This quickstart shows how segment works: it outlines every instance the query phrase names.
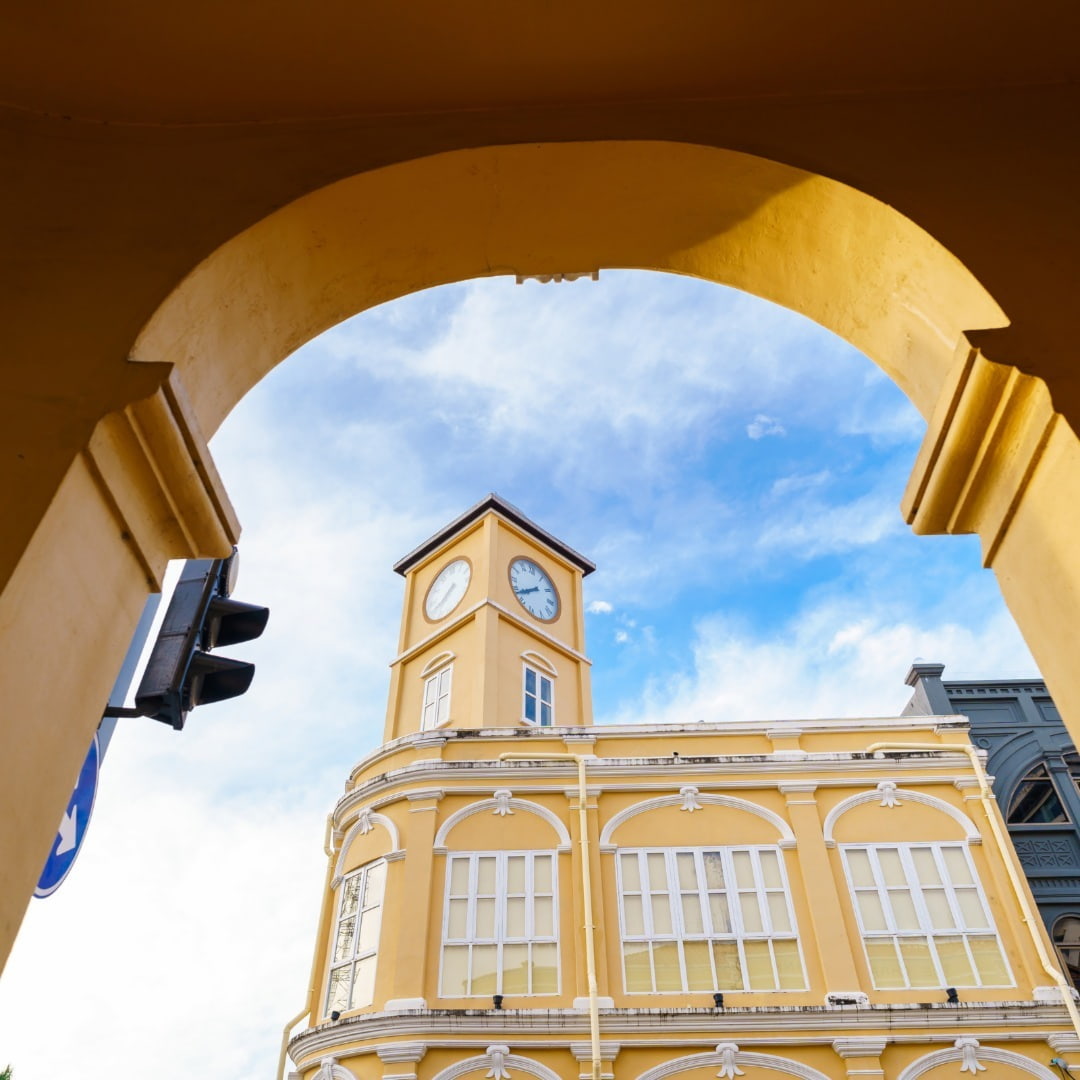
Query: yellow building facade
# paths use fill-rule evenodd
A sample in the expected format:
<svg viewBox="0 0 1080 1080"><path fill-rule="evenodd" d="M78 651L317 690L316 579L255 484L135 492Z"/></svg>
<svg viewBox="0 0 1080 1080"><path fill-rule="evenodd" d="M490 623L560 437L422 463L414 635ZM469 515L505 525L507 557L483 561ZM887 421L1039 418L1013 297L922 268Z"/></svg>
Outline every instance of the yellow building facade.
<svg viewBox="0 0 1080 1080"><path fill-rule="evenodd" d="M1057 1077L1050 1059L1080 1062L1076 1011L1018 868L962 717L726 723L723 717L691 717L676 726L593 726L581 589L592 563L492 495L396 564L406 581L402 626L391 678L384 743L355 767L328 822L326 887L306 1009L294 1022L308 1024L288 1045L297 1080L705 1079L711 1077L913 1080L987 1071L992 1078Z"/></svg>

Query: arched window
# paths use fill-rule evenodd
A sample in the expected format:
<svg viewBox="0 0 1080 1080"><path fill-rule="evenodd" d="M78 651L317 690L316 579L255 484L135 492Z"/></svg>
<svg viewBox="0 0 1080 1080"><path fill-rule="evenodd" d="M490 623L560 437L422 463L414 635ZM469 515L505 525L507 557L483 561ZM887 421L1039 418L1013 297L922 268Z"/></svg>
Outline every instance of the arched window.
<svg viewBox="0 0 1080 1080"><path fill-rule="evenodd" d="M331 954L331 965L325 1012L328 1016L333 1011L342 1012L371 1005L374 998L374 987L386 870L386 861L379 860L358 869L344 878L340 887L339 903Z"/></svg>
<svg viewBox="0 0 1080 1080"><path fill-rule="evenodd" d="M1067 823L1069 819L1064 809L1045 763L1039 763L1023 777L1016 789L1008 808L1007 821L1009 825Z"/></svg>
<svg viewBox="0 0 1080 1080"><path fill-rule="evenodd" d="M1067 974L1074 986L1080 987L1080 915L1065 915L1056 920L1053 927L1052 938L1060 956Z"/></svg>

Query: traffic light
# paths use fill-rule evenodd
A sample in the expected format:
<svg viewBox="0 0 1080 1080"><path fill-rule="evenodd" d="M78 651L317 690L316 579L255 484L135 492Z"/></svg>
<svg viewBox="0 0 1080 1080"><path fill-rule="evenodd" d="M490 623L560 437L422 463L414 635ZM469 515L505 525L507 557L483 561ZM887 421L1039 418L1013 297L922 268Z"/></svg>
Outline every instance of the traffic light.
<svg viewBox="0 0 1080 1080"><path fill-rule="evenodd" d="M189 711L199 705L225 700L243 694L249 688L254 672L254 664L211 654L216 647L240 643L260 636L268 621L269 608L230 600L238 564L236 549L228 559L188 560L176 588L135 697L135 711L182 730Z"/></svg>

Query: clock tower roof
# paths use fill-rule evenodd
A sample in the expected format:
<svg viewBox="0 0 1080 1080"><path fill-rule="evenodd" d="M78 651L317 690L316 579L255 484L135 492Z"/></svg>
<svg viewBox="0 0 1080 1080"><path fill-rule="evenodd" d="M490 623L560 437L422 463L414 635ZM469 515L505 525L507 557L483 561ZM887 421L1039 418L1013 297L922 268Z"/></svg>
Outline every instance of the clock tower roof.
<svg viewBox="0 0 1080 1080"><path fill-rule="evenodd" d="M403 576L416 565L486 513L492 511L496 513L579 569L584 577L596 570L593 563L529 519L518 509L494 493L490 494L452 521L396 563L393 569Z"/></svg>

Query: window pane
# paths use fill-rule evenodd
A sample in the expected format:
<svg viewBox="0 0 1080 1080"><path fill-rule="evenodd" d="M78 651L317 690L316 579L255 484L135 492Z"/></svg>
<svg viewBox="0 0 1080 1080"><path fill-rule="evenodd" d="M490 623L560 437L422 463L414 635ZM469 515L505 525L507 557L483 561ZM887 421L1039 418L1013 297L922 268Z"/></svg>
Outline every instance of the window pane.
<svg viewBox="0 0 1080 1080"><path fill-rule="evenodd" d="M357 874L345 880L341 910L342 914L346 914L354 912L358 905L359 893L362 875Z"/></svg>
<svg viewBox="0 0 1080 1080"><path fill-rule="evenodd" d="M349 984L351 977L352 965L348 964L331 972L327 1001L327 1012L338 1011L346 1011L349 1007Z"/></svg>
<svg viewBox="0 0 1080 1080"><path fill-rule="evenodd" d="M627 934L637 936L644 935L644 926L641 896L629 895L623 898L624 921Z"/></svg>
<svg viewBox="0 0 1080 1080"><path fill-rule="evenodd" d="M906 930L921 929L911 894L905 891L890 891L889 897L897 929Z"/></svg>
<svg viewBox="0 0 1080 1080"><path fill-rule="evenodd" d="M677 875L680 888L686 890L697 889L697 878L694 855L685 851L676 854Z"/></svg>
<svg viewBox="0 0 1080 1080"><path fill-rule="evenodd" d="M475 945L472 949L472 974L470 991L471 995L488 995L498 992L497 985L497 945Z"/></svg>
<svg viewBox="0 0 1080 1080"><path fill-rule="evenodd" d="M553 683L548 677L540 676L540 695L541 701L550 705L553 701Z"/></svg>
<svg viewBox="0 0 1080 1080"><path fill-rule="evenodd" d="M705 852L702 857L704 867L706 884L709 889L723 889L725 885L721 855L717 852Z"/></svg>
<svg viewBox="0 0 1080 1080"><path fill-rule="evenodd" d="M649 884L651 889L664 891L668 888L666 869L666 861L663 854L657 853L648 853L647 860Z"/></svg>
<svg viewBox="0 0 1080 1080"><path fill-rule="evenodd" d="M364 894L363 907L368 908L379 905L382 901L385 878L386 864L378 863L368 869L366 876L366 883Z"/></svg>
<svg viewBox="0 0 1080 1080"><path fill-rule="evenodd" d="M771 950L767 941L745 941L744 948L749 989L754 990L764 990L775 989L776 980L773 972Z"/></svg>
<svg viewBox="0 0 1080 1080"><path fill-rule="evenodd" d="M447 932L448 937L452 939L464 939L467 935L467 919L468 901L464 899L451 899L449 906Z"/></svg>
<svg viewBox="0 0 1080 1080"><path fill-rule="evenodd" d="M893 940L890 938L881 940L867 940L866 948L874 984L880 988L903 988L905 983L897 953Z"/></svg>
<svg viewBox="0 0 1080 1080"><path fill-rule="evenodd" d="M536 893L552 893L552 867L553 863L552 856L535 856L533 862L534 889Z"/></svg>
<svg viewBox="0 0 1080 1080"><path fill-rule="evenodd" d="M920 883L925 886L940 885L941 879L932 850L926 847L916 847L911 849L912 857Z"/></svg>
<svg viewBox="0 0 1080 1080"><path fill-rule="evenodd" d="M679 957L679 946L674 942L654 944L652 948L657 992L683 990L683 983Z"/></svg>
<svg viewBox="0 0 1080 1080"><path fill-rule="evenodd" d="M552 897L537 897L534 901L534 933L536 937L555 937L554 920L554 901Z"/></svg>
<svg viewBox="0 0 1080 1080"><path fill-rule="evenodd" d="M700 902L697 892L693 893L685 893L681 895L683 926L686 933L691 934L703 934L704 930Z"/></svg>
<svg viewBox="0 0 1080 1080"><path fill-rule="evenodd" d="M994 937L973 937L968 940L980 981L983 985L998 986L1012 984L999 944Z"/></svg>
<svg viewBox="0 0 1080 1080"><path fill-rule="evenodd" d="M710 893L709 902L713 932L719 934L731 934L731 923L726 894Z"/></svg>
<svg viewBox="0 0 1080 1080"><path fill-rule="evenodd" d="M974 884L969 863L964 851L955 847L944 847L942 851L949 878L954 885L965 885Z"/></svg>
<svg viewBox="0 0 1080 1080"><path fill-rule="evenodd" d="M749 893L740 893L739 901L744 932L750 933L759 933L763 930L761 915L756 895Z"/></svg>
<svg viewBox="0 0 1080 1080"><path fill-rule="evenodd" d="M469 892L469 860L462 858L451 858L451 896L467 896Z"/></svg>
<svg viewBox="0 0 1080 1080"><path fill-rule="evenodd" d="M929 946L926 939L921 937L899 938L899 946L910 985L914 987L933 987L942 985L940 979L934 967Z"/></svg>
<svg viewBox="0 0 1080 1080"><path fill-rule="evenodd" d="M932 929L954 929L956 925L943 889L932 889L924 892L924 899L930 916Z"/></svg>
<svg viewBox="0 0 1080 1080"><path fill-rule="evenodd" d="M496 859L492 857L482 857L477 860L478 867L477 882L477 894L494 895L496 890L495 886L496 878Z"/></svg>
<svg viewBox="0 0 1080 1080"><path fill-rule="evenodd" d="M893 886L906 886L907 883L898 851L891 849L879 849L878 854L879 861L886 885Z"/></svg>
<svg viewBox="0 0 1080 1080"><path fill-rule="evenodd" d="M743 989L743 979L738 947L735 942L714 942L712 947L713 957L716 969L716 989L720 990L737 989Z"/></svg>
<svg viewBox="0 0 1080 1080"><path fill-rule="evenodd" d="M464 996L468 994L468 962L469 950L468 946L446 946L443 950L443 962L440 995L450 997Z"/></svg>
<svg viewBox="0 0 1080 1080"><path fill-rule="evenodd" d="M449 694L439 698L433 722L436 726L444 724L449 719Z"/></svg>
<svg viewBox="0 0 1080 1080"><path fill-rule="evenodd" d="M941 937L934 939L946 983L955 987L978 986L962 937Z"/></svg>
<svg viewBox="0 0 1080 1080"><path fill-rule="evenodd" d="M536 695L536 682L537 674L534 669L526 667L525 672L525 692L530 695Z"/></svg>
<svg viewBox="0 0 1080 1080"><path fill-rule="evenodd" d="M356 920L355 916L341 921L338 928L333 957L334 961L339 961L353 956L353 948Z"/></svg>
<svg viewBox="0 0 1080 1080"><path fill-rule="evenodd" d="M361 1008L372 1004L374 997L374 987L376 963L376 958L372 956L356 962L351 1004L351 1008Z"/></svg>
<svg viewBox="0 0 1080 1080"><path fill-rule="evenodd" d="M866 891L857 894L857 900L864 930L868 932L883 931L888 929L885 918L880 898L877 893Z"/></svg>
<svg viewBox="0 0 1080 1080"><path fill-rule="evenodd" d="M805 979L799 954L797 941L791 939L785 940L781 939L773 942L773 949L779 977L779 989L800 989L805 988Z"/></svg>
<svg viewBox="0 0 1080 1080"><path fill-rule="evenodd" d="M857 887L875 887L875 882L868 853L863 850L855 849L846 852L846 857L853 884Z"/></svg>
<svg viewBox="0 0 1080 1080"><path fill-rule="evenodd" d="M670 935L672 931L672 921L669 896L663 893L652 894L651 902L653 927L654 933L658 935Z"/></svg>
<svg viewBox="0 0 1080 1080"><path fill-rule="evenodd" d="M783 893L770 893L767 898L773 933L786 932L791 930L786 898Z"/></svg>
<svg viewBox="0 0 1080 1080"><path fill-rule="evenodd" d="M507 944L503 949L502 979L501 992L505 994L515 994L519 995L528 994L529 990L528 980L529 976L528 964L529 958L528 953L530 947L526 944Z"/></svg>
<svg viewBox="0 0 1080 1080"><path fill-rule="evenodd" d="M710 960L710 951L709 944L704 941L689 942L684 942L684 957L688 990L710 991L714 989L712 966Z"/></svg>
<svg viewBox="0 0 1080 1080"><path fill-rule="evenodd" d="M556 993L558 989L557 948L555 944L541 944L532 945L532 993L537 994Z"/></svg>
<svg viewBox="0 0 1080 1080"><path fill-rule="evenodd" d="M525 695L524 708L525 719L535 723L536 717L537 702L535 696Z"/></svg>
<svg viewBox="0 0 1080 1080"><path fill-rule="evenodd" d="M1069 821L1058 797L1046 766L1041 764L1030 771L1018 787L1009 807L1007 818L1009 824L1042 823L1061 823Z"/></svg>
<svg viewBox="0 0 1080 1080"><path fill-rule="evenodd" d="M508 898L506 905L506 914L505 935L507 939L517 938L521 939L526 937L526 901L524 897Z"/></svg>
<svg viewBox="0 0 1080 1080"><path fill-rule="evenodd" d="M990 929L990 923L981 900L976 890L972 888L958 889L955 895L960 909L964 929Z"/></svg>
<svg viewBox="0 0 1080 1080"><path fill-rule="evenodd" d="M364 913L360 919L360 930L357 945L357 953L361 954L375 950L378 944L381 921L381 908L374 908Z"/></svg>
<svg viewBox="0 0 1080 1080"><path fill-rule="evenodd" d="M770 889L783 887L782 878L777 853L773 851L760 851L759 856L760 866L765 887Z"/></svg>
<svg viewBox="0 0 1080 1080"><path fill-rule="evenodd" d="M740 888L752 888L756 886L750 854L744 851L735 851L733 855L733 863L736 881Z"/></svg>
<svg viewBox="0 0 1080 1080"><path fill-rule="evenodd" d="M653 990L650 957L650 946L646 943L624 943L623 950L627 992L650 992Z"/></svg>
<svg viewBox="0 0 1080 1080"><path fill-rule="evenodd" d="M481 939L493 939L495 935L495 922L496 900L483 898L476 901L476 912L475 937Z"/></svg>
<svg viewBox="0 0 1080 1080"><path fill-rule="evenodd" d="M524 856L508 856L506 861L507 865L507 890L509 894L524 894L526 890L526 860Z"/></svg>
<svg viewBox="0 0 1080 1080"><path fill-rule="evenodd" d="M540 722L541 726L552 726L552 709L550 704L546 703L542 703L540 707Z"/></svg>
<svg viewBox="0 0 1080 1080"><path fill-rule="evenodd" d="M638 855L634 854L621 854L620 859L620 864L623 888L628 891L641 891L641 886Z"/></svg>

